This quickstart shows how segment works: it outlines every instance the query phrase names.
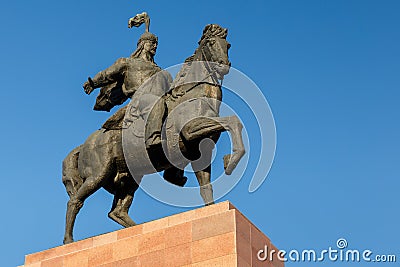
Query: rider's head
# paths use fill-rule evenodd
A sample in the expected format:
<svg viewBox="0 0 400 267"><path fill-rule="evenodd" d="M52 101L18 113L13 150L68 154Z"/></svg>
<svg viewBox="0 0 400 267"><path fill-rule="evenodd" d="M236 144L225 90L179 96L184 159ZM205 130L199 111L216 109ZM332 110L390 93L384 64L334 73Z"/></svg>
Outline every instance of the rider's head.
<svg viewBox="0 0 400 267"><path fill-rule="evenodd" d="M133 54L132 53L132 57L140 57L143 53L148 54L153 58L155 56L158 43L158 38L153 34L149 32L144 32L146 33L142 34L137 43L137 48Z"/></svg>
<svg viewBox="0 0 400 267"><path fill-rule="evenodd" d="M158 37L153 34L149 32L146 32L142 34L137 43L137 47L138 46L143 42L148 41L156 43L158 43Z"/></svg>

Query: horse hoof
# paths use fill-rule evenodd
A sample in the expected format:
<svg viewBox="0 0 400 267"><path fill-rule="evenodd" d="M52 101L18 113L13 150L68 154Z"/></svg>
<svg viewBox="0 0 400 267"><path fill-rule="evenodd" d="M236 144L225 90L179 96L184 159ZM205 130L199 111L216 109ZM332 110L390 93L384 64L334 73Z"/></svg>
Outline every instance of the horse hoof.
<svg viewBox="0 0 400 267"><path fill-rule="evenodd" d="M209 206L215 204L215 203L216 202L212 201L204 204L206 205L204 206Z"/></svg>
<svg viewBox="0 0 400 267"><path fill-rule="evenodd" d="M232 174L231 173L227 173L227 169L231 158L231 154L228 154L224 156L223 159L225 173L228 175Z"/></svg>
<svg viewBox="0 0 400 267"><path fill-rule="evenodd" d="M232 175L231 174L236 167L240 160L244 154L245 153L233 153L235 154L230 154L226 155L223 157L225 173L228 175Z"/></svg>
<svg viewBox="0 0 400 267"><path fill-rule="evenodd" d="M64 238L63 243L64 245L69 244L74 242L75 241L71 238Z"/></svg>
<svg viewBox="0 0 400 267"><path fill-rule="evenodd" d="M114 221L122 226L126 227L124 228L131 227L137 225L129 216L127 213L121 213L115 210L108 213L108 217Z"/></svg>

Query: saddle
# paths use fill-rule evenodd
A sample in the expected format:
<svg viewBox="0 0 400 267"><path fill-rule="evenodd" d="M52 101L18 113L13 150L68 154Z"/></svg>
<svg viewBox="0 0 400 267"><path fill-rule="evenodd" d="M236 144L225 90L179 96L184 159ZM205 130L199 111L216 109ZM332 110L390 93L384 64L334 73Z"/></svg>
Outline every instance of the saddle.
<svg viewBox="0 0 400 267"><path fill-rule="evenodd" d="M103 129L110 130L122 130L123 122L124 117L128 106L125 106L121 108L110 117L102 126Z"/></svg>

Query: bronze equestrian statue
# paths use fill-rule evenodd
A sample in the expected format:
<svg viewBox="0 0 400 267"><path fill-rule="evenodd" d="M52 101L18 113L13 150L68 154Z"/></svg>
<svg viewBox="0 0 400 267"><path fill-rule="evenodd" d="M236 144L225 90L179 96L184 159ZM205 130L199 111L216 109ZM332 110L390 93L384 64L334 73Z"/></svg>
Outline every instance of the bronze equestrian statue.
<svg viewBox="0 0 400 267"><path fill-rule="evenodd" d="M73 230L75 219L85 200L98 189L103 188L114 195L113 205L108 215L113 220L125 227L135 226L135 222L129 217L128 212L139 184L144 175L164 170L164 179L182 187L186 181L182 171L186 165L191 164L200 186L200 193L206 206L214 203L212 187L210 183L212 145L201 145L202 140L209 139L216 143L222 131L229 131L231 135L233 153L224 157L225 174L231 174L245 152L241 134L242 125L236 116L219 117L219 111L222 95L220 80L229 72L230 64L228 57L229 44L226 39L228 30L213 23L205 27L198 47L193 55L188 58L172 84L170 75L166 71L162 71L153 61L156 47L156 37L146 31L146 36L138 41L138 49L142 47L141 52L134 52L130 58L117 61L113 66L97 75L84 84L85 92L90 93L95 87L103 87L99 97L108 101L107 96L112 96L114 90L120 98L112 104L123 102L125 97L131 99L129 104L110 118L103 128L94 132L82 145L74 149L63 161L63 182L70 198L67 207L64 243L73 242ZM132 21L148 20L146 15L139 14ZM135 61L144 61L139 64Z"/></svg>

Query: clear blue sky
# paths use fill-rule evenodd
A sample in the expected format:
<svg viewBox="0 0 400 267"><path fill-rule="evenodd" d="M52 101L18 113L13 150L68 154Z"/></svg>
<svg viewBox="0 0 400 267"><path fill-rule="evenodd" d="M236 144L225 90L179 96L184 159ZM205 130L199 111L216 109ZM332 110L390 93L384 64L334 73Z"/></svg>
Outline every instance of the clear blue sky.
<svg viewBox="0 0 400 267"><path fill-rule="evenodd" d="M61 162L71 149L83 142L88 135L102 124L109 114L91 111L96 96L86 96L81 86L86 79L113 63L117 58L130 55L143 29L127 29L127 19L136 14L146 10L152 18L151 31L160 36L156 62L163 68L182 62L194 51L204 26L209 23L217 23L229 29L230 57L233 66L248 75L263 91L272 109L277 127L277 149L274 164L267 180L255 193L248 193L249 177L244 177L235 189L221 200L229 200L264 232L280 249L326 249L342 237L346 238L350 248L371 250L381 254L396 254L399 260L400 148L399 102L400 96L400 2L396 0L328 0L176 1L143 0L139 1L40 1L8 1L3 3L0 12L1 104L2 126L0 142L1 156L0 200L2 204L0 231L2 256L0 266L14 266L23 264L24 255L62 244L67 195L61 181ZM77 219L75 238L80 239L119 229L119 225L106 218L113 196L100 190L88 200ZM185 210L160 203L139 191L131 210L132 217L138 222L145 222ZM287 266L316 266L322 264L288 263ZM323 266L344 266L344 264L325 262ZM399 266L395 264L369 264L373 266ZM365 265L345 263L352 266Z"/></svg>

